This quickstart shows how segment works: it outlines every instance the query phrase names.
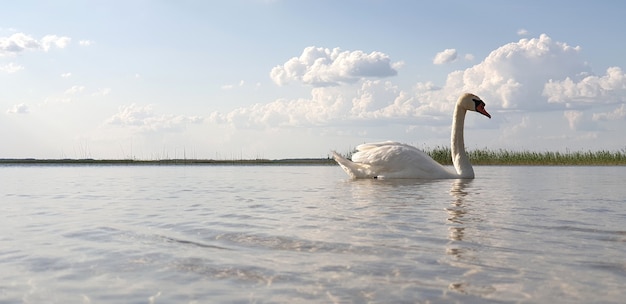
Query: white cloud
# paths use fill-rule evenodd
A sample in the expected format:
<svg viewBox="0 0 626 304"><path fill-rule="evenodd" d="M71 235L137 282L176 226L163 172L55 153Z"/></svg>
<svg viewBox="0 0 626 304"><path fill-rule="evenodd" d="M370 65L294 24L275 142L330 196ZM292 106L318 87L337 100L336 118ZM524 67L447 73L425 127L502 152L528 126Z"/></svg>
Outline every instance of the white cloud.
<svg viewBox="0 0 626 304"><path fill-rule="evenodd" d="M539 38L523 39L500 47L490 53L481 63L462 71L457 71L449 74L444 89L449 92L472 91L487 100L498 102L500 107L511 109L533 109L549 106L542 95L545 83L552 79L563 79L567 76L591 71L589 67L580 56L580 47L573 47L561 42L554 41L543 33Z"/></svg>
<svg viewBox="0 0 626 304"><path fill-rule="evenodd" d="M577 129L577 125L580 124L583 113L580 111L564 111L564 116L567 120L569 124L570 129L575 130Z"/></svg>
<svg viewBox="0 0 626 304"><path fill-rule="evenodd" d="M85 87L83 86L73 85L75 86L73 86L65 91L64 94L67 95L74 95L79 93L83 91L84 91Z"/></svg>
<svg viewBox="0 0 626 304"><path fill-rule="evenodd" d="M29 108L26 104L22 103L14 105L12 107L8 109L6 113L9 114L24 114L29 113Z"/></svg>
<svg viewBox="0 0 626 304"><path fill-rule="evenodd" d="M389 101L395 100L399 93L399 88L388 81L384 82L378 81L365 81L361 86L356 95L352 99L352 107L350 112L355 116L363 118L368 113L379 111L389 106Z"/></svg>
<svg viewBox="0 0 626 304"><path fill-rule="evenodd" d="M187 124L195 124L203 122L203 118L199 116L169 115L163 114L161 115L155 114L151 105L139 106L135 104L132 104L127 106L121 106L116 114L106 120L106 124L113 125L131 127L135 128L141 131L166 131L173 132L182 131Z"/></svg>
<svg viewBox="0 0 626 304"><path fill-rule="evenodd" d="M598 113L594 113L593 116L592 120L595 121L600 121L621 120L625 118L626 118L626 104L622 104L621 106L610 112Z"/></svg>
<svg viewBox="0 0 626 304"><path fill-rule="evenodd" d="M91 46L94 42L90 40L80 40L79 43L80 46Z"/></svg>
<svg viewBox="0 0 626 304"><path fill-rule="evenodd" d="M83 97L83 93L87 87L79 85L75 85L65 90L62 94L56 94L45 98L43 104L50 105L60 103L70 103L75 101L79 98Z"/></svg>
<svg viewBox="0 0 626 304"><path fill-rule="evenodd" d="M284 85L295 80L314 87L331 86L336 86L347 83L354 83L365 78L378 78L391 76L395 76L397 72L396 68L402 63L392 63L388 55L381 52L372 52L368 54L360 50L354 51L342 51L338 48L330 49L311 46L304 49L300 57L293 57L282 65L277 66L272 69L270 75L271 79L278 85Z"/></svg>
<svg viewBox="0 0 626 304"><path fill-rule="evenodd" d="M521 28L523 29L519 29L517 32L517 35L522 36L526 36L530 34L528 30Z"/></svg>
<svg viewBox="0 0 626 304"><path fill-rule="evenodd" d="M42 47L38 41L27 35L22 33L16 33L8 37L0 37L0 56L4 56L13 55L21 52L27 50L39 49Z"/></svg>
<svg viewBox="0 0 626 304"><path fill-rule="evenodd" d="M0 37L0 56L12 56L30 50L42 50L47 52L49 50L53 47L64 48L71 42L71 38L67 37L61 37L54 35L46 35L41 40L37 40L23 33L15 33L8 37Z"/></svg>
<svg viewBox="0 0 626 304"><path fill-rule="evenodd" d="M605 129L602 125L598 123L599 119L594 119L595 115L590 115L586 111L570 110L566 110L563 114L567 121L570 130L578 131L593 132L600 131Z"/></svg>
<svg viewBox="0 0 626 304"><path fill-rule="evenodd" d="M433 63L438 65L452 62L456 60L457 58L457 53L456 49L445 49L444 51L437 53L433 60Z"/></svg>
<svg viewBox="0 0 626 304"><path fill-rule="evenodd" d="M233 89L237 87L241 87L244 86L245 83L244 80L241 80L237 85L233 84L223 85L220 87L224 90L229 90Z"/></svg>
<svg viewBox="0 0 626 304"><path fill-rule="evenodd" d="M9 74L17 72L23 69L24 69L24 67L20 65L13 63L7 63L9 64L1 65L0 66L0 71L4 72Z"/></svg>
<svg viewBox="0 0 626 304"><path fill-rule="evenodd" d="M572 80L572 78L568 77L561 81L554 81L551 79L545 84L543 93L551 103L560 103L576 101L585 102L592 102L596 103L601 102L609 103L626 101L626 74L618 67L609 67L604 76L597 76L593 75L584 77L579 81Z"/></svg>
<svg viewBox="0 0 626 304"><path fill-rule="evenodd" d="M465 60L469 61L473 61L475 58L473 54L465 54L464 56Z"/></svg>
<svg viewBox="0 0 626 304"><path fill-rule="evenodd" d="M66 72L68 73L62 73L60 76L63 78L67 78L71 77L72 73L70 72Z"/></svg>
<svg viewBox="0 0 626 304"><path fill-rule="evenodd" d="M446 109L451 109L451 104L438 102L434 106L425 100L408 92L403 91L389 81L375 80L364 80L358 89L351 87L320 87L312 89L310 98L302 98L294 100L279 99L267 104L256 104L249 107L239 108L226 114L216 113L211 114L210 120L219 123L227 123L240 128L264 128L306 126L315 126L354 123L376 120L382 123L395 122L409 122L418 116L441 116L439 109L443 104ZM445 113L446 117L451 113Z"/></svg>
<svg viewBox="0 0 626 304"><path fill-rule="evenodd" d="M411 125L416 123L427 124L448 125L454 102L461 92L472 92L482 97L491 111L502 109L518 111L567 110L569 106L555 101L554 96L578 96L582 93L557 90L567 79L576 75L591 75L591 68L581 56L579 46L574 47L562 42L555 41L546 35L541 35L537 38L523 39L498 47L479 63L469 68L450 73L442 87L430 82L419 83L408 89L401 88L390 81L365 79L354 77L349 85L321 87L321 83L333 83L320 81L308 98L289 99L279 99L266 104L260 104L236 109L228 113L212 113L210 119L218 123L227 123L239 128L265 127L337 125L351 123L389 123ZM314 71L321 71L323 66L328 69L333 66L322 54L328 54L329 49L307 49L301 57L293 59L272 71L273 79L280 84L294 79L307 83L316 83L304 76ZM618 68L610 68L603 77L586 76L576 83L595 84L594 88L605 93L591 95L589 102L604 103L603 98L609 93L624 96L624 74ZM577 112L570 111L564 114L570 127L578 129L597 129L593 122ZM611 115L597 116L595 120L620 116L619 112ZM320 72L315 75L330 75Z"/></svg>
<svg viewBox="0 0 626 304"><path fill-rule="evenodd" d="M43 49L43 50L47 52L51 47L64 48L70 43L71 39L72 38L66 37L61 37L54 35L45 35L41 40L41 45Z"/></svg>
<svg viewBox="0 0 626 304"><path fill-rule="evenodd" d="M210 120L219 123L228 123L240 128L268 127L268 128L288 126L319 125L327 123L337 118L347 114L351 107L351 100L344 98L343 94L344 89L337 87L321 87L312 89L310 99L302 98L294 100L289 100L279 99L273 102L265 104L256 104L249 107L239 108L234 110L227 114L215 113L211 115Z"/></svg>

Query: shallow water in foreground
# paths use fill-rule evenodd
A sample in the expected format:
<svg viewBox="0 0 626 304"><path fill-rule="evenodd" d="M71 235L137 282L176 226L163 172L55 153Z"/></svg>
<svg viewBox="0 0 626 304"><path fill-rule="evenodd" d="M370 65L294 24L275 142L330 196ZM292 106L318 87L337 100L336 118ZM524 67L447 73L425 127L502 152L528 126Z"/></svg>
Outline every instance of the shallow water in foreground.
<svg viewBox="0 0 626 304"><path fill-rule="evenodd" d="M531 302L620 303L625 296L626 268L626 167L475 167L477 179L471 181L453 180L430 181L410 180L351 180L336 166L43 166L0 166L0 303L140 303L273 302L484 303Z"/></svg>

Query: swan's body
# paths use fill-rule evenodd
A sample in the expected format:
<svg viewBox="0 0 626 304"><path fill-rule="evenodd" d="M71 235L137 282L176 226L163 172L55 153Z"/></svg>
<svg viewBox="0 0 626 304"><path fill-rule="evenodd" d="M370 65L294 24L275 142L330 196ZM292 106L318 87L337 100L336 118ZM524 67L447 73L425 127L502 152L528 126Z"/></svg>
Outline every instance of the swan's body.
<svg viewBox="0 0 626 304"><path fill-rule="evenodd" d="M354 178L408 178L439 179L460 178L469 179L474 178L474 171L465 150L463 133L465 116L467 111L476 111L490 118L491 117L484 108L485 104L480 98L472 94L467 93L458 98L453 116L451 139L451 151L455 172L439 164L424 152L412 146L392 141L364 144L357 146L357 152L352 155L351 161L334 152L334 158L347 174Z"/></svg>

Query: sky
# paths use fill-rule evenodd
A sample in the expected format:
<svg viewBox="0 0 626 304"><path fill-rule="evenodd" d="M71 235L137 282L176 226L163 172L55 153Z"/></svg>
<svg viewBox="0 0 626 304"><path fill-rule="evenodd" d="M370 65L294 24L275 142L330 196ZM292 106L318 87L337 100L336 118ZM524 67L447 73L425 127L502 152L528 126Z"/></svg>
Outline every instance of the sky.
<svg viewBox="0 0 626 304"><path fill-rule="evenodd" d="M455 100L466 91L482 97L493 119L469 112L465 124L466 149L550 151L625 151L626 145L626 42L624 38L626 1L439 1L327 0L115 1L22 1L3 2L0 17L0 158L189 159L268 159L329 157L331 149L345 154L364 142L394 140L426 149L450 145L450 125Z"/></svg>

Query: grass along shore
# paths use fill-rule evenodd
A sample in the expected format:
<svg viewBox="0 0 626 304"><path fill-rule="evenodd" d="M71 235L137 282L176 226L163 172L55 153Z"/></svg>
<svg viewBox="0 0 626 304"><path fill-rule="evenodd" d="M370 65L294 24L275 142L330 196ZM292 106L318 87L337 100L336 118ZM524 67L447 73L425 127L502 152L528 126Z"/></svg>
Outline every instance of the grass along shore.
<svg viewBox="0 0 626 304"><path fill-rule="evenodd" d="M603 166L626 165L626 150L613 152L609 151L598 151L552 152L518 151L479 149L467 150L469 157L473 165L550 166ZM29 164L34 165L58 164L87 165L337 165L330 157L324 158L280 159L275 160L261 159L220 160L204 159L172 159L150 160L122 159L118 160L96 159L0 159L0 164L11 165ZM452 165L449 147L438 147L424 150L435 160L443 165ZM347 153L349 157L353 153Z"/></svg>
<svg viewBox="0 0 626 304"><path fill-rule="evenodd" d="M626 165L626 150L614 152L608 151L578 151L561 153L561 152L512 151L504 150L475 149L466 151L473 165L526 165L563 166L589 166L612 165ZM439 147L425 151L435 160L444 165L452 165L450 148L446 147Z"/></svg>

